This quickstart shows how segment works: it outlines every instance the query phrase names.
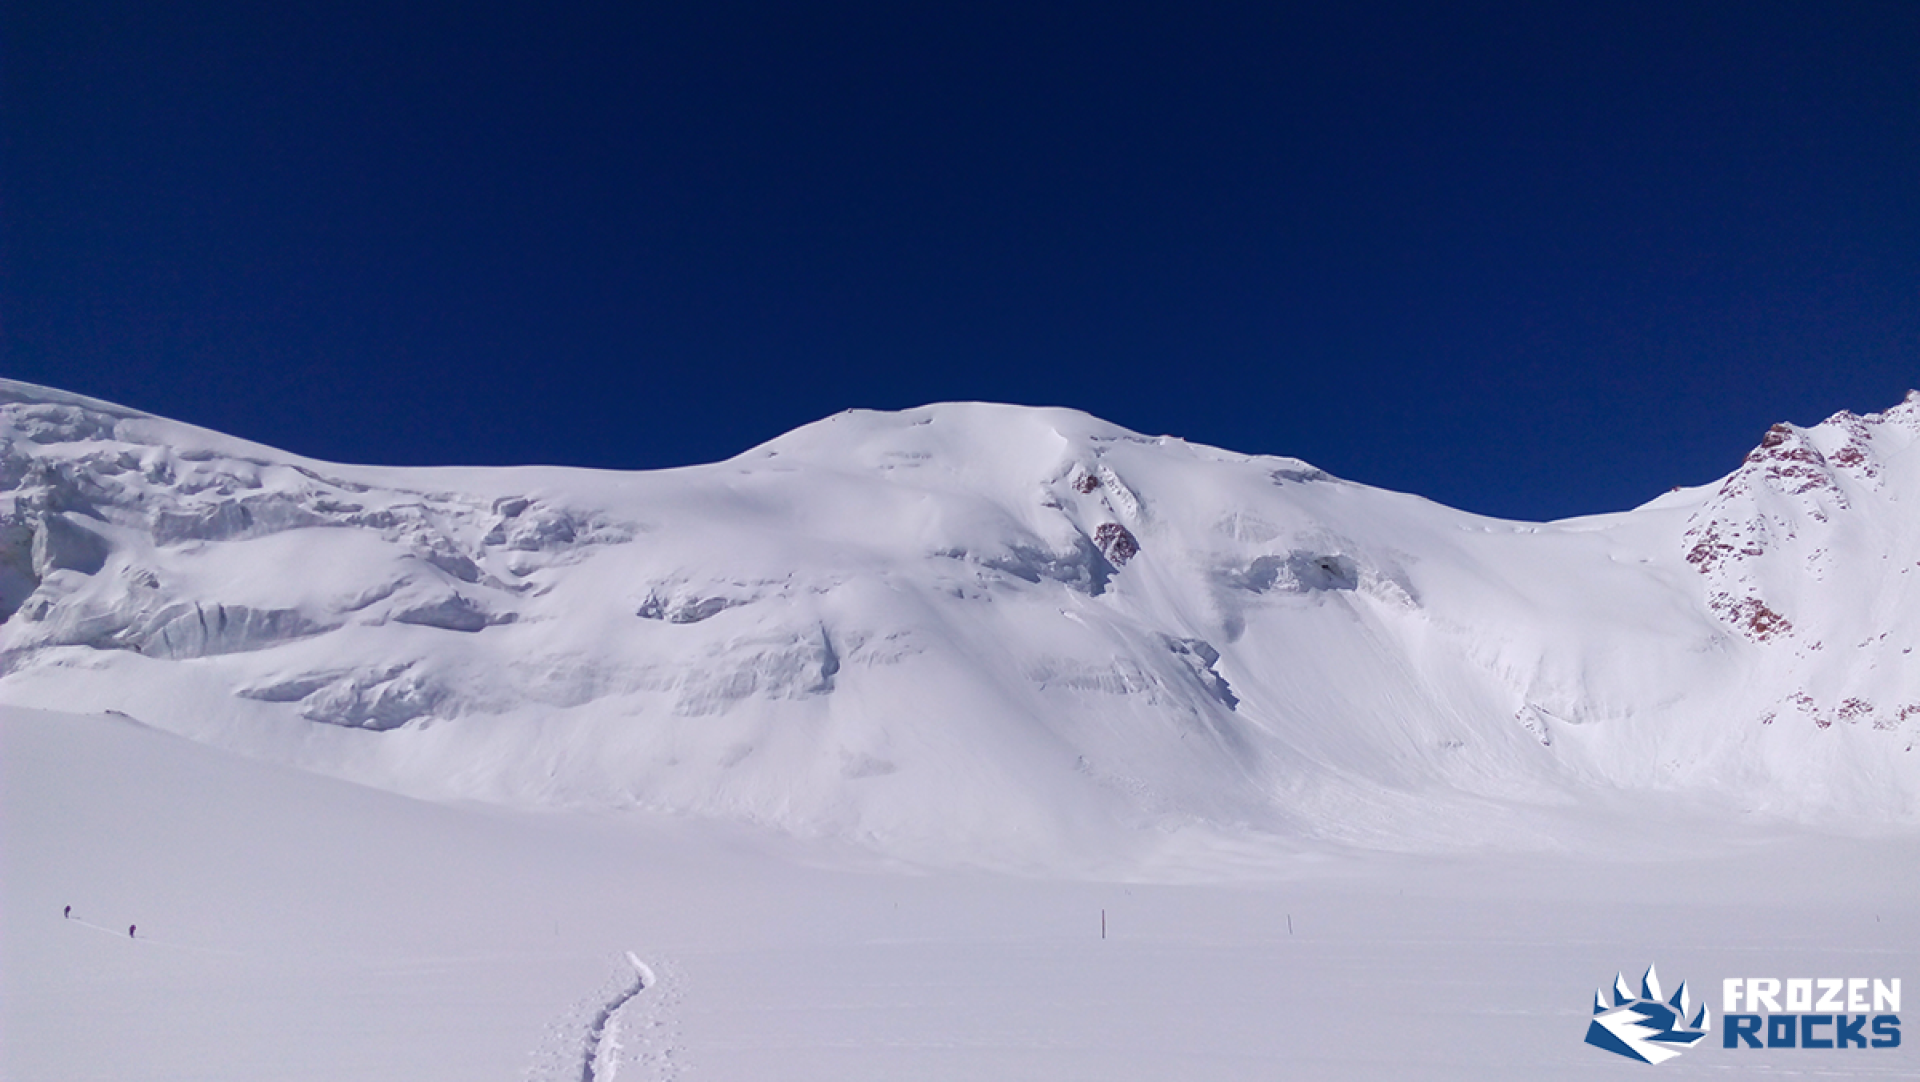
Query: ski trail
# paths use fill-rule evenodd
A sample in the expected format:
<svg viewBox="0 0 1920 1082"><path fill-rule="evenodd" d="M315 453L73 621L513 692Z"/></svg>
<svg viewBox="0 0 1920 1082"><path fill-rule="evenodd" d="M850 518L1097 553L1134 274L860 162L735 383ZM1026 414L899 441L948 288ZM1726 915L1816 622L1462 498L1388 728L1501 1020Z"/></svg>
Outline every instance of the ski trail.
<svg viewBox="0 0 1920 1082"><path fill-rule="evenodd" d="M118 930L97 924L78 918L65 918L63 924L77 926L122 938L134 939L137 937L129 937L124 930Z"/></svg>
<svg viewBox="0 0 1920 1082"><path fill-rule="evenodd" d="M63 918L62 924L81 927L135 944L198 953L243 956L244 952L219 948L199 946L158 939L145 935L128 936L124 929L103 926L78 918Z"/></svg>
<svg viewBox="0 0 1920 1082"><path fill-rule="evenodd" d="M657 982L656 974L630 950L625 956L635 972L632 983L603 1005L588 1028L579 1082L612 1082L618 1071L622 1046L619 1041L621 1027L619 1013L631 1000Z"/></svg>
<svg viewBox="0 0 1920 1082"><path fill-rule="evenodd" d="M676 1010L684 998L683 980L672 964L648 963L629 950L620 958L602 989L577 1001L562 1020L547 1026L547 1039L534 1051L525 1082L612 1082L623 1068L648 1082L675 1082L685 1069Z"/></svg>

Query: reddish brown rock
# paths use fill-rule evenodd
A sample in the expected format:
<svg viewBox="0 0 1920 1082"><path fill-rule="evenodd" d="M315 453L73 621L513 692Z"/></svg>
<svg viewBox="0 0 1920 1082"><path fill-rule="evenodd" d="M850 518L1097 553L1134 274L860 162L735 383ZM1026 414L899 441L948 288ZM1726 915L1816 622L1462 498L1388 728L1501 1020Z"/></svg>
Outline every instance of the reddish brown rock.
<svg viewBox="0 0 1920 1082"><path fill-rule="evenodd" d="M1141 550L1135 537L1121 524L1108 522L1102 524L1096 528L1094 539L1097 545L1109 561L1117 567L1125 564Z"/></svg>

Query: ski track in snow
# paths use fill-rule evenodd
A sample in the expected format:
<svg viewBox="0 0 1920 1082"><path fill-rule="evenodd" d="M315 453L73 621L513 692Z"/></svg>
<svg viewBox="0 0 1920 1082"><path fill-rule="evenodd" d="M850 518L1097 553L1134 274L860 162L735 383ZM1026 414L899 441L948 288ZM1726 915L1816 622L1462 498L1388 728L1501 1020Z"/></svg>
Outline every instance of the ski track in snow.
<svg viewBox="0 0 1920 1082"><path fill-rule="evenodd" d="M594 1019L588 1030L580 1082L608 1082L616 1076L623 1047L619 1041L621 1027L620 1011L637 996L657 981L650 969L631 951L625 956L634 969L633 983L604 1005Z"/></svg>
<svg viewBox="0 0 1920 1082"><path fill-rule="evenodd" d="M103 926L78 918L63 918L62 924L81 927L145 946L153 946L176 950L208 954L239 955L243 952L184 944L158 939L143 935L128 936L124 929Z"/></svg>
<svg viewBox="0 0 1920 1082"><path fill-rule="evenodd" d="M117 938L123 937L148 943L155 942L151 939L139 940L137 936L128 937L124 931L100 925L78 918L64 918L64 924L81 927L115 936Z"/></svg>
<svg viewBox="0 0 1920 1082"><path fill-rule="evenodd" d="M679 1078L678 1029L665 1012L680 1000L646 962L630 951L625 953L625 972L609 982L610 990L575 1005L576 1018L592 1009L592 1016L584 1025L585 1031L571 1053L550 1046L528 1078L532 1082L549 1079L570 1082L613 1082L623 1066L640 1066L648 1079L663 1082ZM564 1035L575 1027L565 1024L550 1031L550 1037L564 1044L575 1044Z"/></svg>

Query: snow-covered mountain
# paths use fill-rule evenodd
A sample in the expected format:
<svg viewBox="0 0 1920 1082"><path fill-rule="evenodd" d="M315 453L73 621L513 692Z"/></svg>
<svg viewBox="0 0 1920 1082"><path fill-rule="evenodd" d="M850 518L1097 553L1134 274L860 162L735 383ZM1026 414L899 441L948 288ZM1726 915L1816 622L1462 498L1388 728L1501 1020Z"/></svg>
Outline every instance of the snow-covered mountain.
<svg viewBox="0 0 1920 1082"><path fill-rule="evenodd" d="M0 700L53 709L122 712L185 736L374 785L444 799L644 808L851 837L890 853L1027 863L1184 829L1409 847L1534 841L1524 810L1663 794L1723 808L1850 824L1911 824L1920 814L1920 456L1920 392L1882 414L1840 414L1811 429L1779 424L1724 482L1667 494L1634 511L1539 525L1492 520L1332 477L1304 463L1142 436L1073 411L962 403L836 415L716 465L637 474L552 468L408 469L331 465L43 387L0 381Z"/></svg>

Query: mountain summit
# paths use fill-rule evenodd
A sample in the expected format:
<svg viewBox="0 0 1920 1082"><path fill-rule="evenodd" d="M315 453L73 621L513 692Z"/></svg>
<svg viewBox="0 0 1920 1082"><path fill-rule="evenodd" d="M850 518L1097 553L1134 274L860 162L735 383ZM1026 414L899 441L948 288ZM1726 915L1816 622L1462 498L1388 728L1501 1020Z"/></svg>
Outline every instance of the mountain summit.
<svg viewBox="0 0 1920 1082"><path fill-rule="evenodd" d="M831 416L722 463L642 474L566 469L379 468L322 463L59 391L0 381L0 701L120 713L188 737L421 796L574 806L633 806L850 837L893 854L1021 863L1186 829L1410 847L1531 841L1512 809L1562 807L1620 790L1823 822L1912 822L1920 805L1920 455L1920 392L1886 412L1775 428L1728 478L1621 513L1537 525L1493 520L1335 478L1299 460L1246 455L1128 431L1075 411L964 403Z"/></svg>

